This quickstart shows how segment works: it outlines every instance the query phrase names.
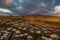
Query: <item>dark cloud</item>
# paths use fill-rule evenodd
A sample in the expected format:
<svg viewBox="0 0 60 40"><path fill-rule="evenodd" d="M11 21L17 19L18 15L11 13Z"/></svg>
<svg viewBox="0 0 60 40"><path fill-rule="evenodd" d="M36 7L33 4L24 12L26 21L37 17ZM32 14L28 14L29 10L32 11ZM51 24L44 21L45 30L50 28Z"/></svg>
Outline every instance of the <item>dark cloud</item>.
<svg viewBox="0 0 60 40"><path fill-rule="evenodd" d="M10 14L13 15L21 15L19 16L27 15L60 15L60 14L56 13L57 14L53 13L55 12L55 8L54 10L55 6L56 6L60 5L60 0L14 0L13 3L13 5L9 7L4 7L7 9L8 9L14 13L8 13L10 16ZM3 14L3 13L2 12L2 14Z"/></svg>

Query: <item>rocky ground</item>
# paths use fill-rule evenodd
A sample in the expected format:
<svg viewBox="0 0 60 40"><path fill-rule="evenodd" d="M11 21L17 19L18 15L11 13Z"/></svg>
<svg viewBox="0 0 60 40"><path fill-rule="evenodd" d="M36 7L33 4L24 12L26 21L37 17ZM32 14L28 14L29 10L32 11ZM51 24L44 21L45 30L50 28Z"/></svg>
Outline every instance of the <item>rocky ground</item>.
<svg viewBox="0 0 60 40"><path fill-rule="evenodd" d="M30 20L26 20L25 17L20 17L16 19L16 17L13 19L12 17L8 18L9 20L7 20L7 18L6 18L3 20L2 18L0 22L0 28L1 30L0 30L0 35L2 35L2 36L0 36L0 39L3 40L3 37L6 37L5 40L60 40L60 29L59 28L60 26L59 26L52 24L50 22L47 21L45 22L45 21L40 20L40 21L30 21ZM8 39L6 39L7 38L6 35L11 35L8 37ZM10 32L10 34L7 33ZM5 29L6 31L4 32ZM14 19L16 19L15 21ZM1 31L3 31L3 33ZM2 36L4 36L2 37ZM46 22L47 22L47 23ZM58 23L59 24L59 23ZM3 34L4 33L4 34Z"/></svg>

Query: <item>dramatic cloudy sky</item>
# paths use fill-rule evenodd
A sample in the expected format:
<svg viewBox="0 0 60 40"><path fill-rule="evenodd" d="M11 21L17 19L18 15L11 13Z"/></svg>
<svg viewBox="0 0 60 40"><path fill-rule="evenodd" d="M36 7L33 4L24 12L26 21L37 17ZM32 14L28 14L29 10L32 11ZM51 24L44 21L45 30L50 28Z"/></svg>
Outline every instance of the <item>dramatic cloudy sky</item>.
<svg viewBox="0 0 60 40"><path fill-rule="evenodd" d="M56 16L60 16L60 0L14 0L13 3L13 4L10 8L9 6L5 7L6 6L2 7L0 5L0 15L18 15L22 16L27 15L47 15Z"/></svg>

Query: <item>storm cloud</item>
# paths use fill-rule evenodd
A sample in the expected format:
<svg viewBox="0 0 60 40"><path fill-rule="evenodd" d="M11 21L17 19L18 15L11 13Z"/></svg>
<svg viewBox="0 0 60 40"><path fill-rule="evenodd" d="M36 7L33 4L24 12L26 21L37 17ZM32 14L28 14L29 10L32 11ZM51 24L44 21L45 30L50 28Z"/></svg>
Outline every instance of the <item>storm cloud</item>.
<svg viewBox="0 0 60 40"><path fill-rule="evenodd" d="M4 7L0 7L0 10L5 9L4 10L8 9L7 12L6 12L4 13L4 11L0 11L0 14L5 14L6 16L8 13L9 16L11 13L12 17L14 15L22 16L33 15L47 15L56 16L60 16L60 0L14 0L13 3L13 5L9 7L10 6ZM9 13L8 11L9 9ZM7 13L6 15L5 13ZM3 9L1 9L1 8L2 8ZM2 13L1 13L1 12L2 12Z"/></svg>

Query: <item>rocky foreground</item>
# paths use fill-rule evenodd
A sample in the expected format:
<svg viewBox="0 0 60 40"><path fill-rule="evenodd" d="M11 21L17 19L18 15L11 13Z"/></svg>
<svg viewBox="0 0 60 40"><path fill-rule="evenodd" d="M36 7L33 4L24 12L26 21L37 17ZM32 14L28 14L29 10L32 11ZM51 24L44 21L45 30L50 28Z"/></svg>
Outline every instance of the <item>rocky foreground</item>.
<svg viewBox="0 0 60 40"><path fill-rule="evenodd" d="M60 29L59 28L60 26L58 25L51 24L50 22L42 20L38 21L36 20L34 21L28 20L24 17L20 17L16 18L17 17L13 18L14 17L6 18L2 17L2 19L0 21L0 40L60 40ZM59 24L59 23L58 22L58 24Z"/></svg>

